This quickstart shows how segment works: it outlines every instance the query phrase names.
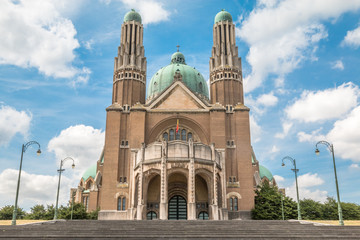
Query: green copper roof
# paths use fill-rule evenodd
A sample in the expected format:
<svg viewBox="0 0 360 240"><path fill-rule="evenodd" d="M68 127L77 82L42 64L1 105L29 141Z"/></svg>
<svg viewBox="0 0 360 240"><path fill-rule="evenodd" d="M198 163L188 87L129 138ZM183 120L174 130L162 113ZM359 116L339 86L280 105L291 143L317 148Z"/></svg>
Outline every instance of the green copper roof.
<svg viewBox="0 0 360 240"><path fill-rule="evenodd" d="M95 162L95 164L89 167L85 172L82 177L85 182L89 177L93 177L91 178L95 179L96 173L97 164Z"/></svg>
<svg viewBox="0 0 360 240"><path fill-rule="evenodd" d="M259 174L261 179L264 179L262 178L266 177L270 180L268 181L272 181L273 177L272 173L265 167L261 165L259 165Z"/></svg>
<svg viewBox="0 0 360 240"><path fill-rule="evenodd" d="M142 21L140 14L138 13L133 9L131 9L131 11L127 13L124 17L124 22L133 21L133 20L137 22L141 23Z"/></svg>
<svg viewBox="0 0 360 240"><path fill-rule="evenodd" d="M214 24L221 21L227 21L232 22L232 18L231 14L223 9L223 10L220 11L215 17Z"/></svg>
<svg viewBox="0 0 360 240"><path fill-rule="evenodd" d="M173 83L175 72L179 72L182 76L182 80L186 86L190 88L194 92L198 93L208 98L209 96L207 84L203 77L201 73L193 67L186 65L184 55L180 52L175 52L171 58L171 63L167 66L164 67L157 71L151 79L148 86L147 95L149 99L155 96L160 93Z"/></svg>

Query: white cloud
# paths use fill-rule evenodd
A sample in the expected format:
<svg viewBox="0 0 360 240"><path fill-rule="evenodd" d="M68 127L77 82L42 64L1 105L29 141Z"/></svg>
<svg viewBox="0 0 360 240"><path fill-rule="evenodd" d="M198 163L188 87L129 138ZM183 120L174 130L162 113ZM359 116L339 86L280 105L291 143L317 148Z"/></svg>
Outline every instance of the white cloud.
<svg viewBox="0 0 360 240"><path fill-rule="evenodd" d="M328 89L321 91L314 92L312 91L304 91L302 94L300 99L290 106L288 106L285 110L289 119L298 120L304 122L314 122L324 120L335 119L341 117L345 114L349 112L352 108L356 106L359 93L359 88L355 85L351 83L347 83L333 89Z"/></svg>
<svg viewBox="0 0 360 240"><path fill-rule="evenodd" d="M313 133L308 134L304 132L298 132L298 138L300 142L314 142L322 140L326 140L334 145L334 149L335 155L340 157L344 159L350 159L355 162L360 162L360 106L356 106L344 119L338 120L334 123L333 128L325 135L320 134L321 128L312 132Z"/></svg>
<svg viewBox="0 0 360 240"><path fill-rule="evenodd" d="M334 144L335 151L334 149L335 154L345 159L350 159L357 162L360 162L360 106L357 106L345 119L336 121L332 130L327 134L326 138Z"/></svg>
<svg viewBox="0 0 360 240"><path fill-rule="evenodd" d="M9 106L2 105L0 109L0 146L9 143L14 136L18 133L22 134L23 136L27 136L29 130L30 124L32 118L32 114L29 112L22 111L18 111L15 109Z"/></svg>
<svg viewBox="0 0 360 240"><path fill-rule="evenodd" d="M342 61L340 60L338 60L332 63L332 69L344 70L344 65Z"/></svg>
<svg viewBox="0 0 360 240"><path fill-rule="evenodd" d="M258 104L270 107L271 106L275 106L277 104L278 100L279 99L275 96L274 96L273 92L271 92L267 94L264 94L258 97L256 101L257 101Z"/></svg>
<svg viewBox="0 0 360 240"><path fill-rule="evenodd" d="M75 125L61 131L60 135L53 138L49 141L48 147L48 151L55 153L58 164L61 159L68 157L74 158L76 166L74 170L76 176L80 179L81 174L90 166L94 164L99 158L104 145L104 139L105 135L103 131L94 128L90 126L80 125ZM68 163L69 167L72 164Z"/></svg>
<svg viewBox="0 0 360 240"><path fill-rule="evenodd" d="M347 31L347 33L343 41L342 42L342 46L346 46L344 45L350 46L356 48L358 48L360 45L360 25L359 27L351 31Z"/></svg>
<svg viewBox="0 0 360 240"><path fill-rule="evenodd" d="M319 177L317 173L313 174L309 173L306 173L306 174L298 176L298 182L299 198L302 199L312 199L316 201L325 202L327 197L328 193L327 191L323 191L318 189L313 188L321 185L324 184L324 180L320 177ZM290 196L292 198L296 201L297 197L296 196L296 189L295 180L292 185L290 187L286 187L286 195Z"/></svg>
<svg viewBox="0 0 360 240"><path fill-rule="evenodd" d="M284 121L282 125L283 131L282 133L276 133L275 136L277 138L284 139L286 137L293 125L293 123L288 121Z"/></svg>
<svg viewBox="0 0 360 240"><path fill-rule="evenodd" d="M285 178L281 176L277 175L272 176L275 178L276 183L280 184L278 183L283 182L285 181Z"/></svg>
<svg viewBox="0 0 360 240"><path fill-rule="evenodd" d="M252 68L252 72L244 78L245 84L245 91L249 92L260 86L269 74L277 75L280 79L284 79L284 76L300 66L303 61L308 60L314 61L316 58L315 53L318 47L319 41L327 37L327 32L324 25L319 22L323 21L334 20L347 11L354 11L360 8L360 1L351 1L331 0L327 1L317 0L305 0L301 1L293 0L286 0L284 1L261 1L251 13L248 18L243 21L240 29L236 31L238 37L239 37L248 44L250 48L247 59ZM279 85L278 81L275 85Z"/></svg>
<svg viewBox="0 0 360 240"><path fill-rule="evenodd" d="M275 145L273 145L272 150L271 148L270 153L274 153L279 152L280 149Z"/></svg>
<svg viewBox="0 0 360 240"><path fill-rule="evenodd" d="M322 128L315 130L310 133L312 134L308 134L302 131L297 134L297 135L299 142L316 142L322 140L326 138L325 136L320 134L320 133L322 130Z"/></svg>
<svg viewBox="0 0 360 240"><path fill-rule="evenodd" d="M158 1L152 0L122 0L126 7L130 9L133 8L139 11L140 14L142 18L142 22L144 25L153 23L157 23L162 21L166 21L169 19L170 13L170 12L165 9L164 8L162 3Z"/></svg>
<svg viewBox="0 0 360 240"><path fill-rule="evenodd" d="M72 78L75 83L80 75L84 79L83 75L89 74L88 68L76 68L73 64L76 57L74 50L79 47L79 43L75 36L77 32L72 22L68 19L60 15L65 12L65 6L70 6L64 3L56 5L56 1L28 1L20 0L18 1L0 1L0 7L2 11L0 18L0 35L3 36L0 45L0 64L9 64L24 68L33 67L38 69L38 71L48 76L59 78Z"/></svg>
<svg viewBox="0 0 360 240"><path fill-rule="evenodd" d="M360 170L360 168L359 164L352 164L348 167L351 169Z"/></svg>
<svg viewBox="0 0 360 240"><path fill-rule="evenodd" d="M43 175L31 174L23 170L21 176L21 182L18 201L19 206L28 210L28 209L36 204L53 204L55 205L58 180L58 176L54 175L55 176ZM15 192L17 184L18 170L12 169L6 169L0 173L0 192L1 198L0 202L1 206L8 205L13 205L15 200ZM70 180L66 176L62 176L61 183L61 189L59 195L59 204L66 204L69 199Z"/></svg>
<svg viewBox="0 0 360 240"><path fill-rule="evenodd" d="M258 125L256 121L252 115L250 115L250 125L252 142L254 143L259 141L261 140L261 136L262 130L260 126Z"/></svg>

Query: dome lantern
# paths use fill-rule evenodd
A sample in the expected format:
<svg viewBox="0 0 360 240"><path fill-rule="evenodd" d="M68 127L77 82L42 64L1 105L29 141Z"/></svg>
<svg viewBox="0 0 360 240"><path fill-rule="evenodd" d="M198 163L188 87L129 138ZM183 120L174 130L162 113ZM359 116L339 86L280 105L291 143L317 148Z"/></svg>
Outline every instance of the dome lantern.
<svg viewBox="0 0 360 240"><path fill-rule="evenodd" d="M215 24L222 21L227 21L232 22L232 18L231 14L223 9L215 16L214 24Z"/></svg>
<svg viewBox="0 0 360 240"><path fill-rule="evenodd" d="M132 10L127 13L126 14L124 17L124 22L133 21L139 22L141 25L142 21L140 14L133 9L130 9Z"/></svg>

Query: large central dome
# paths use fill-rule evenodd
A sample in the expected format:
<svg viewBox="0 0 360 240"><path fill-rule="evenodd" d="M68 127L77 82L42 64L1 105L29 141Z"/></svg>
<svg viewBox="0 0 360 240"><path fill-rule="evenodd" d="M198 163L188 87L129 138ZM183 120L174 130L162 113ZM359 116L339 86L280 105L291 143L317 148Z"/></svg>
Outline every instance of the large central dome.
<svg viewBox="0 0 360 240"><path fill-rule="evenodd" d="M164 67L157 71L151 79L148 88L147 92L148 100L156 96L169 86L171 85L174 80L175 73L177 72L182 75L182 80L185 84L188 87L194 92L209 98L209 96L207 84L203 77L201 73L193 67L186 65L184 55L180 52L175 52L171 58L171 62L168 66Z"/></svg>

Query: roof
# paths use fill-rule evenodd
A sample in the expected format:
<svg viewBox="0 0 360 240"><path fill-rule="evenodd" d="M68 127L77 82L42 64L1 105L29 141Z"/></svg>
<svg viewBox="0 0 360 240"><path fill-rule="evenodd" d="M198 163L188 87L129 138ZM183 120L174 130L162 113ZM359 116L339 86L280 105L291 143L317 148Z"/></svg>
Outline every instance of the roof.
<svg viewBox="0 0 360 240"><path fill-rule="evenodd" d="M171 61L169 65L161 68L152 77L148 86L147 92L148 100L156 96L162 92L173 83L174 79L175 73L181 73L183 83L191 90L194 92L209 98L208 86L201 73L193 67L186 65L184 55L180 52L176 52L171 56Z"/></svg>
<svg viewBox="0 0 360 240"><path fill-rule="evenodd" d="M130 9L132 10L127 13L126 14L124 17L124 22L133 21L135 21L141 23L142 21L140 14L138 13L133 9Z"/></svg>
<svg viewBox="0 0 360 240"><path fill-rule="evenodd" d="M261 179L263 179L265 177L270 181L272 181L273 177L272 173L265 167L261 165L259 165L259 174Z"/></svg>
<svg viewBox="0 0 360 240"><path fill-rule="evenodd" d="M214 24L216 24L218 22L223 21L227 21L232 22L232 18L231 14L223 9L218 13L217 13L216 17L215 15Z"/></svg>
<svg viewBox="0 0 360 240"><path fill-rule="evenodd" d="M97 164L95 162L95 164L89 167L85 172L82 177L85 182L89 177L92 177L94 180L96 175Z"/></svg>

